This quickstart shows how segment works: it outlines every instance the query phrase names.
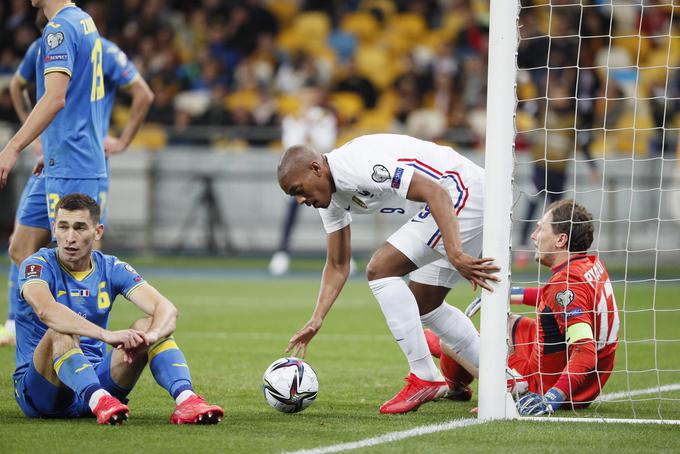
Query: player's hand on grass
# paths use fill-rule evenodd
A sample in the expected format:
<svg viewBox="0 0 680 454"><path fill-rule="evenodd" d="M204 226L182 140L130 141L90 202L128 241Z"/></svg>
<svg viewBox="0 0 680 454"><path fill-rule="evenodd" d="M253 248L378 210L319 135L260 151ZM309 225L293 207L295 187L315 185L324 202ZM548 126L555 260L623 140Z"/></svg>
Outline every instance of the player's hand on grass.
<svg viewBox="0 0 680 454"><path fill-rule="evenodd" d="M474 316L481 308L481 298L482 297L478 296L468 305L464 312L466 316L470 318Z"/></svg>
<svg viewBox="0 0 680 454"><path fill-rule="evenodd" d="M36 176L39 176L42 172L44 168L44 158L41 154L37 159L35 164L32 170L32 174Z"/></svg>
<svg viewBox="0 0 680 454"><path fill-rule="evenodd" d="M464 278L471 282L474 290L479 286L489 291L494 291L487 281L499 281L500 279L492 273L496 273L501 269L497 266L492 264L494 258L475 258L467 254L461 252L449 258L452 264Z"/></svg>
<svg viewBox="0 0 680 454"><path fill-rule="evenodd" d="M14 166L19 156L19 152L11 149L6 146L0 153L0 190L6 186L8 178L10 172Z"/></svg>
<svg viewBox="0 0 680 454"><path fill-rule="evenodd" d="M526 394L516 402L516 408L521 416L532 416L549 415L553 413L562 405L564 398L561 392L555 388L550 388L543 397L540 394L532 393L531 392Z"/></svg>
<svg viewBox="0 0 680 454"><path fill-rule="evenodd" d="M287 353L291 353L294 357L304 358L306 353L308 344L316 334L320 328L322 324L320 320L311 319L307 324L292 337L285 351Z"/></svg>

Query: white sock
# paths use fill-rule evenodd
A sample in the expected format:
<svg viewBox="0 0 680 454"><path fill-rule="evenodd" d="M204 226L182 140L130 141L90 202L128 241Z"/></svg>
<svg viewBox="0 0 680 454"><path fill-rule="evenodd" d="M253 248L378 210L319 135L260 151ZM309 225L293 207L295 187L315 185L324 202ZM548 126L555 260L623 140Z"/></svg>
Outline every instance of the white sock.
<svg viewBox="0 0 680 454"><path fill-rule="evenodd" d="M195 395L194 391L188 390L184 390L177 396L175 400L177 405L179 405L189 398L190 397Z"/></svg>
<svg viewBox="0 0 680 454"><path fill-rule="evenodd" d="M97 405L98 405L100 398L106 395L110 395L110 393L106 391L106 390L102 388L94 392L91 396L88 403L90 408L93 412Z"/></svg>
<svg viewBox="0 0 680 454"><path fill-rule="evenodd" d="M4 325L5 328L10 334L15 335L16 331L15 324L15 320L11 320L7 319Z"/></svg>
<svg viewBox="0 0 680 454"><path fill-rule="evenodd" d="M389 328L406 357L409 363L410 371L420 378L427 381L442 381L443 377L431 357L423 331L416 300L414 296L404 281L398 277L390 277L369 281L369 285L382 310Z"/></svg>
<svg viewBox="0 0 680 454"><path fill-rule="evenodd" d="M461 311L457 308L450 305L444 301L438 308L420 317L423 324L429 327L442 341L453 349L458 354L463 358L471 363L476 367L479 367L479 335L471 320Z"/></svg>

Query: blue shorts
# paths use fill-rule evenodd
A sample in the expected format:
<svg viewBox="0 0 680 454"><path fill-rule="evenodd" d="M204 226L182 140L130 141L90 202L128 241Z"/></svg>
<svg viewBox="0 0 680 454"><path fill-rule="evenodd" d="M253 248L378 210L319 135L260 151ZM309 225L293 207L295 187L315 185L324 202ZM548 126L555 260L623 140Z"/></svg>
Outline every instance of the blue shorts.
<svg viewBox="0 0 680 454"><path fill-rule="evenodd" d="M106 225L108 186L108 178L92 179L77 179L55 178L45 176L35 177L32 184L26 186L18 212L18 224L27 226L46 229L52 231L56 205L61 198L71 193L82 193L94 198L101 207L101 223Z"/></svg>
<svg viewBox="0 0 680 454"><path fill-rule="evenodd" d="M42 174L39 176L31 175L26 184L20 198L17 210L17 222L25 226L50 230L50 225L46 209L45 186L45 179Z"/></svg>
<svg viewBox="0 0 680 454"><path fill-rule="evenodd" d="M31 361L27 370L19 377L14 377L14 397L24 414L31 418L72 418L92 415L88 402L83 401L70 388L56 386L40 375ZM120 387L113 380L110 373L113 350L111 349L106 354L102 360L95 364L90 357L91 362L103 388L124 403L128 403L127 396L130 391Z"/></svg>

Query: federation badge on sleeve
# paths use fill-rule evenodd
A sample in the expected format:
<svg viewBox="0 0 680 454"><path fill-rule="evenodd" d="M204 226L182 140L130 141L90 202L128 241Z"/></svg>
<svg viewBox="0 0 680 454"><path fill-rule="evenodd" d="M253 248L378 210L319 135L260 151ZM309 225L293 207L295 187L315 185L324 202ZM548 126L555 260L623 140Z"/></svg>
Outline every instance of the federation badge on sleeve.
<svg viewBox="0 0 680 454"><path fill-rule="evenodd" d="M567 307L574 299L574 292L569 289L568 289L563 292L558 292L556 295L556 300L557 304L563 307Z"/></svg>
<svg viewBox="0 0 680 454"><path fill-rule="evenodd" d="M49 33L46 38L46 42L47 46L51 49L53 49L59 46L64 40L64 34L61 32L57 32L55 33Z"/></svg>
<svg viewBox="0 0 680 454"><path fill-rule="evenodd" d="M42 271L42 266L37 264L29 264L25 266L24 275L27 280L28 279L37 278L41 277Z"/></svg>

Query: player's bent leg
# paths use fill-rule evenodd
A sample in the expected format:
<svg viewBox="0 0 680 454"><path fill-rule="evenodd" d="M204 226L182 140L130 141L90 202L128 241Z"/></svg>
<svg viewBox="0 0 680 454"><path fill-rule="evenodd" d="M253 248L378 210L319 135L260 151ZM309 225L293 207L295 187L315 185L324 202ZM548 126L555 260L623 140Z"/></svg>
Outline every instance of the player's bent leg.
<svg viewBox="0 0 680 454"><path fill-rule="evenodd" d="M127 419L128 408L103 389L91 362L86 358L81 349L78 336L64 334L48 329L36 348L31 366L36 372L34 378L28 374L25 400L31 402L38 416L69 417L85 416L92 410L100 424L118 424ZM29 388L32 386L48 390L47 394Z"/></svg>
<svg viewBox="0 0 680 454"><path fill-rule="evenodd" d="M385 243L373 256L367 268L367 275L370 287L380 306L389 327L397 342L407 358L411 372L406 378L407 384L398 394L380 407L380 413L403 413L416 410L419 406L444 394L447 387L430 355L422 328L417 302L413 294L401 277L416 269L416 265L404 254L390 243Z"/></svg>
<svg viewBox="0 0 680 454"><path fill-rule="evenodd" d="M189 367L183 353L179 348L171 335L159 340L148 348L148 359L150 368L156 382L170 394L177 404L175 409L169 421L174 424L216 424L222 420L224 413L223 409L216 405L208 404L203 397L194 393Z"/></svg>

